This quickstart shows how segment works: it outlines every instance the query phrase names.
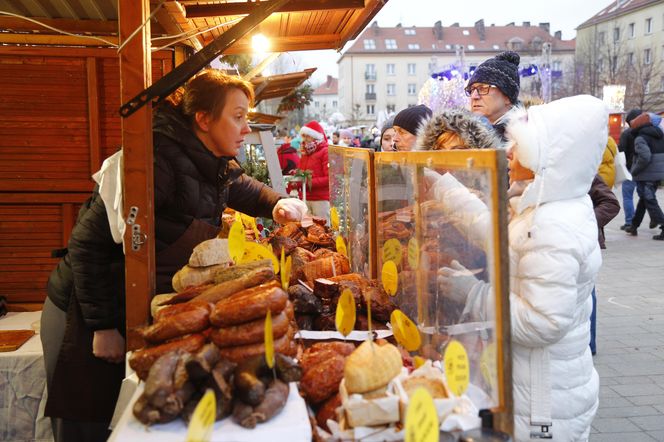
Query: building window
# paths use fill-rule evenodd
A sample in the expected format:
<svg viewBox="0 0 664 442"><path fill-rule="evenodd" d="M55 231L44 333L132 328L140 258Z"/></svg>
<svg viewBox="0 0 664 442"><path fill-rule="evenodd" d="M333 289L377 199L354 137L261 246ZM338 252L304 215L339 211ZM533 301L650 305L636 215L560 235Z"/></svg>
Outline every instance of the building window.
<svg viewBox="0 0 664 442"><path fill-rule="evenodd" d="M598 62L598 69L601 71L605 70L604 69L604 59L599 59Z"/></svg>
<svg viewBox="0 0 664 442"><path fill-rule="evenodd" d="M408 87L407 92L408 90L408 95L414 95L417 93L416 90L416 84L412 83L409 83L407 87Z"/></svg>
<svg viewBox="0 0 664 442"><path fill-rule="evenodd" d="M387 94L388 96L392 96L396 95L396 85L392 83L388 83L390 84L387 84Z"/></svg>
<svg viewBox="0 0 664 442"><path fill-rule="evenodd" d="M395 76L395 64L391 63L389 63L386 65L386 69L387 75L393 76L394 74Z"/></svg>
<svg viewBox="0 0 664 442"><path fill-rule="evenodd" d="M408 49L411 50L418 50L420 49L420 45L416 43L410 43L412 44L408 44Z"/></svg>
<svg viewBox="0 0 664 442"><path fill-rule="evenodd" d="M598 35L599 44L603 45L604 44L606 43L606 34L604 31L600 31Z"/></svg>
<svg viewBox="0 0 664 442"><path fill-rule="evenodd" d="M613 29L613 41L616 42L620 40L620 28L617 27Z"/></svg>
<svg viewBox="0 0 664 442"><path fill-rule="evenodd" d="M467 30L463 30L462 33L465 36L469 36L470 34L471 33Z"/></svg>
<svg viewBox="0 0 664 442"><path fill-rule="evenodd" d="M388 113L394 113L396 108L394 104L387 104L386 107L386 109ZM663 78L663 85L664 83L664 76Z"/></svg>
<svg viewBox="0 0 664 442"><path fill-rule="evenodd" d="M631 52L627 54L627 62L628 66L633 66L634 64L634 53Z"/></svg>
<svg viewBox="0 0 664 442"><path fill-rule="evenodd" d="M649 49L644 49L644 62L647 66L648 65L652 63L651 49L647 48Z"/></svg>
<svg viewBox="0 0 664 442"><path fill-rule="evenodd" d="M629 38L634 38L635 36L635 25L634 23L630 23L628 26L628 32Z"/></svg>
<svg viewBox="0 0 664 442"><path fill-rule="evenodd" d="M365 69L365 79L368 80L376 80L376 77L375 64L366 64Z"/></svg>
<svg viewBox="0 0 664 442"><path fill-rule="evenodd" d="M374 115L375 113L375 105L373 104L370 104L366 105L366 111L367 115Z"/></svg>
<svg viewBox="0 0 664 442"><path fill-rule="evenodd" d="M416 30L414 29L405 29L404 32L405 35L416 35Z"/></svg>
<svg viewBox="0 0 664 442"><path fill-rule="evenodd" d="M409 108L416 106L416 104L410 103L406 106Z"/></svg>
<svg viewBox="0 0 664 442"><path fill-rule="evenodd" d="M319 108L319 103L320 105L319 101L315 101L314 104L314 106L315 108Z"/></svg>
<svg viewBox="0 0 664 442"><path fill-rule="evenodd" d="M336 108L338 106L338 102L337 100L333 100L332 103L332 107Z"/></svg>
<svg viewBox="0 0 664 442"><path fill-rule="evenodd" d="M407 67L408 71L408 75L416 75L416 64L414 63L408 63Z"/></svg>
<svg viewBox="0 0 664 442"><path fill-rule="evenodd" d="M652 32L652 18L646 18L645 21L645 34L651 34Z"/></svg>
<svg viewBox="0 0 664 442"><path fill-rule="evenodd" d="M397 48L397 44L395 39L385 39L385 46L387 50L396 50Z"/></svg>
<svg viewBox="0 0 664 442"><path fill-rule="evenodd" d="M367 84L366 87L366 93L371 94L375 93L375 85L373 84Z"/></svg>
<svg viewBox="0 0 664 442"><path fill-rule="evenodd" d="M616 70L618 65L618 57L619 56L615 55L612 57L611 64L611 69L614 74Z"/></svg>
<svg viewBox="0 0 664 442"><path fill-rule="evenodd" d="M561 61L557 60L552 62L552 70L555 71L560 71L562 70Z"/></svg>
<svg viewBox="0 0 664 442"><path fill-rule="evenodd" d="M375 50L376 48L375 40L373 39L365 39L364 42L364 49L367 50Z"/></svg>

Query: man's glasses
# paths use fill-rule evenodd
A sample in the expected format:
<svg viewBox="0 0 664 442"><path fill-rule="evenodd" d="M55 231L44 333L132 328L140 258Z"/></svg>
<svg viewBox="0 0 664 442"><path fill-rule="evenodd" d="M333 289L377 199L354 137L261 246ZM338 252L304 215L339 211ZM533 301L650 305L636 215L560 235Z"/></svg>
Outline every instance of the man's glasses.
<svg viewBox="0 0 664 442"><path fill-rule="evenodd" d="M475 85L477 86L470 87L465 89L465 92L468 97L472 96L473 92L477 92L480 96L489 94L490 89L497 87L494 85Z"/></svg>

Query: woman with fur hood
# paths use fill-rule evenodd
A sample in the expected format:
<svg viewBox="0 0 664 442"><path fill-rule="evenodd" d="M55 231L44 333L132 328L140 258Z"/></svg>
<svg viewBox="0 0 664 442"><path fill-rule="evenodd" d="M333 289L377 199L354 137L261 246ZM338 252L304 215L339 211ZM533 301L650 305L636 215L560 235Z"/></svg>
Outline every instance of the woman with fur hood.
<svg viewBox="0 0 664 442"><path fill-rule="evenodd" d="M591 423L598 407L599 377L594 368L589 347L589 318L592 306L591 293L601 262L596 221L588 192L601 160L607 137L608 112L602 101L590 96L576 96L529 108L512 110L505 117L507 138L512 144L508 152L510 185L508 193L511 216L509 224L510 293L515 441L546 437L559 441L583 441L588 439ZM439 280L453 287L463 286L467 297L466 310L473 320L485 320L493 315L493 296L489 285L478 280L469 285L467 275L460 285L452 272L439 272ZM440 177L434 184L437 196L451 201L468 196L459 183ZM482 241L480 229L472 229L478 241ZM478 204L472 209L481 212Z"/></svg>

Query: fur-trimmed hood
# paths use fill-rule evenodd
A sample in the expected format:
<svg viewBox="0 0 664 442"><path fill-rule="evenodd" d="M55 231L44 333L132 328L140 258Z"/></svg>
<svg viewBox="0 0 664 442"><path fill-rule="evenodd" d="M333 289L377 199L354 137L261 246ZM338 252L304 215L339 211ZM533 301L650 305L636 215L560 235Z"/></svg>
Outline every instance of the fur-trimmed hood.
<svg viewBox="0 0 664 442"><path fill-rule="evenodd" d="M423 123L420 127L417 134L418 136L415 150L434 150L438 138L442 133L451 131L457 133L462 139L468 148L484 149L491 148L498 148L502 146L502 142L499 136L485 118L471 113L464 110L447 110L435 114Z"/></svg>

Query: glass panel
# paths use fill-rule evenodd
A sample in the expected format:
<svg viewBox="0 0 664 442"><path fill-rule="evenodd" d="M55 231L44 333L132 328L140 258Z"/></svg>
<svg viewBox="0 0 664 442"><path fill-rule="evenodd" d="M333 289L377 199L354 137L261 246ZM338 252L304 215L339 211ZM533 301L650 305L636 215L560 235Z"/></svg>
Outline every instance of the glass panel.
<svg viewBox="0 0 664 442"><path fill-rule="evenodd" d="M459 341L466 349L470 365L470 386L467 393L478 408L491 408L501 405L502 364L501 360L504 326L502 296L499 256L501 249L498 233L505 220L500 220L498 201L505 201L505 185L500 188L495 184L506 182L496 176L498 151L461 150L457 151L379 153L375 154L377 261L378 275L387 260L394 260L399 274L397 293L392 301L419 326L422 336L422 346L418 352L422 357L441 361L448 344L453 340Z"/></svg>
<svg viewBox="0 0 664 442"><path fill-rule="evenodd" d="M361 274L368 278L372 278L371 254L373 247L371 242L370 219L371 208L370 203L374 190L369 186L372 160L372 152L365 149L344 148L336 146L330 146L328 151L330 187L330 200L331 206L337 209L340 221L340 233L346 243L352 272Z"/></svg>

